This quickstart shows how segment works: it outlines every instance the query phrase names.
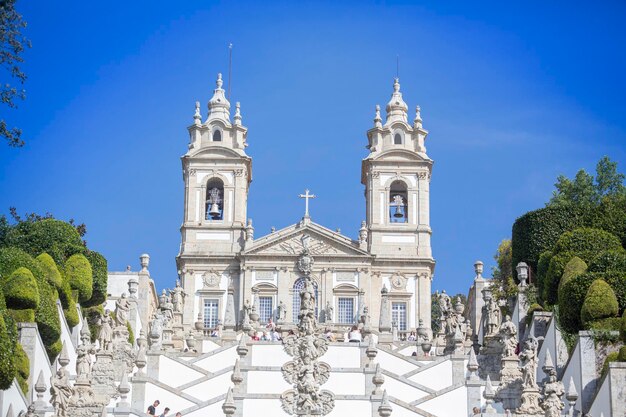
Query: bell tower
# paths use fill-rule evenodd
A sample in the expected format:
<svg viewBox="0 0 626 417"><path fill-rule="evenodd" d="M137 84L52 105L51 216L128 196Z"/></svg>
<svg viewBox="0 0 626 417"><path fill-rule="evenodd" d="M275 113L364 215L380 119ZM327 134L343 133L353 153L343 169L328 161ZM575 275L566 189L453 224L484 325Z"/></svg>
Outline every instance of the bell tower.
<svg viewBox="0 0 626 417"><path fill-rule="evenodd" d="M394 258L421 258L432 262L430 239L431 233L429 211L429 185L433 162L426 153L425 140L428 133L422 126L419 106L417 106L413 124L409 125L407 116L408 108L401 95L399 79L395 78L393 86L393 93L386 107L386 119L383 125L379 107L377 104L373 128L367 132L369 154L362 162L362 173L361 182L365 185L367 242L369 251L378 256Z"/></svg>
<svg viewBox="0 0 626 417"><path fill-rule="evenodd" d="M178 271L187 292L192 293L203 285L203 280L210 275L208 271L218 271L218 276L224 271L230 271L238 265L235 258L245 246L246 228L250 229L252 225L247 225L247 201L252 172L252 159L245 153L247 128L243 126L239 103L236 103L234 115L231 122L231 106L224 92L222 76L218 75L213 95L208 104L208 116L203 123L199 101L196 105L193 124L188 127L189 137L188 151L181 157L184 186L184 216L181 228L181 244L177 262ZM184 323L191 323L198 308L191 301L184 307L196 310L185 312ZM228 287L228 281L219 284Z"/></svg>

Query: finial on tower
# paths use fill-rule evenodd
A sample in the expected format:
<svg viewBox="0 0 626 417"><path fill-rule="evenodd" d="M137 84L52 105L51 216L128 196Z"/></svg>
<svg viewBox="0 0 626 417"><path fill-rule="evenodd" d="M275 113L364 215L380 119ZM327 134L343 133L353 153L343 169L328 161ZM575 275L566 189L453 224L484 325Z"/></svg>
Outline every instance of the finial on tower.
<svg viewBox="0 0 626 417"><path fill-rule="evenodd" d="M402 121L407 123L407 116L408 108L407 104L403 101L402 94L400 91L400 87L399 78L394 78L394 83L393 85L394 91L390 100L387 104L386 108L387 116L386 121L386 125L390 124L396 121Z"/></svg>
<svg viewBox="0 0 626 417"><path fill-rule="evenodd" d="M376 128L381 128L382 126L382 121L380 111L380 105L377 104L375 108L375 112L374 125Z"/></svg>
<svg viewBox="0 0 626 417"><path fill-rule="evenodd" d="M197 101L196 100L195 105L195 113L193 117L194 119L194 124L196 125L200 125L201 123L200 103L201 102Z"/></svg>
<svg viewBox="0 0 626 417"><path fill-rule="evenodd" d="M416 113L414 121L414 127L417 128L422 128L421 109L419 105L417 105L416 108Z"/></svg>
<svg viewBox="0 0 626 417"><path fill-rule="evenodd" d="M218 77L216 83L216 85L218 89L221 89L223 85L222 74L220 73L218 73Z"/></svg>
<svg viewBox="0 0 626 417"><path fill-rule="evenodd" d="M236 109L234 117L234 124L237 125L241 125L242 115L241 117L240 108L240 102L236 102Z"/></svg>
<svg viewBox="0 0 626 417"><path fill-rule="evenodd" d="M230 122L230 103L226 97L224 89L222 87L223 85L222 74L218 72L216 83L216 87L214 91L213 97L209 100L208 104L209 112L208 116L208 120L219 119L226 122Z"/></svg>

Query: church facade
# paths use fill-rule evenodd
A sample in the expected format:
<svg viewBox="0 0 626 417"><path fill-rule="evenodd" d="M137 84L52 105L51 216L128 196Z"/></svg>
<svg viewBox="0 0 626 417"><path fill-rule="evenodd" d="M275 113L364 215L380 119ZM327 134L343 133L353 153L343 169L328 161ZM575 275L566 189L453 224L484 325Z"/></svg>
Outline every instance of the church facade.
<svg viewBox="0 0 626 417"><path fill-rule="evenodd" d="M308 211L309 198L314 196L307 191L301 197L305 198L307 208L303 217L293 225L260 237L255 236L253 224L247 213L248 192L252 182L252 158L247 152L247 128L243 126L239 102L231 120L231 105L227 98L219 74L213 96L208 103L208 116L203 120L198 102L193 123L188 129L190 139L187 152L182 158L184 189L184 218L181 228L181 243L176 265L186 297L182 320L185 327L212 329L223 324L225 328L241 326L247 311L253 311L262 325L271 319L287 326L297 322L299 295L304 283L296 262L306 244L314 258L312 276L317 294L316 312L319 320L330 327L353 325L367 318L375 331L389 321L401 333L420 326L431 327L431 284L435 263L431 249L429 186L433 162L426 153L425 140L428 133L423 127L418 105L413 122L409 124L408 107L403 99L398 78L394 82L384 122L378 105L372 127L367 132L369 154L362 161L361 183L365 188L365 217L356 240L313 222ZM382 291L389 297L389 317L380 317Z"/></svg>

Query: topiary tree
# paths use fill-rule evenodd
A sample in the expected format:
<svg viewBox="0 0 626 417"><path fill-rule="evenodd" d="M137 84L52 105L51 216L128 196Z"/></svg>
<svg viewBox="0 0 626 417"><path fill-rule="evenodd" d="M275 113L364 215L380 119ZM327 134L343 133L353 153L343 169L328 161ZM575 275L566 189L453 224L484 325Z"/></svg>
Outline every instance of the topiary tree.
<svg viewBox="0 0 626 417"><path fill-rule="evenodd" d="M21 310L28 309L36 309L39 307L40 299L37 283L31 271L24 267L20 267L15 270L4 283L3 290L6 304L9 309Z"/></svg>
<svg viewBox="0 0 626 417"><path fill-rule="evenodd" d="M535 276L535 285L539 290L539 299L542 299L543 295L543 290L545 278L547 273L550 261L554 253L548 250L541 253L537 265L537 270Z"/></svg>
<svg viewBox="0 0 626 417"><path fill-rule="evenodd" d="M626 251L622 249L612 250L604 251L598 254L589 265L590 272L598 272L613 271L626 272Z"/></svg>
<svg viewBox="0 0 626 417"><path fill-rule="evenodd" d="M601 377L604 377L608 371L609 365L609 363L614 362L619 360L619 352L611 352L606 356L605 360L601 369Z"/></svg>
<svg viewBox="0 0 626 417"><path fill-rule="evenodd" d="M609 284L605 281L601 279L595 279L589 288L585 297L581 310L581 321L583 325L588 326L593 322L608 318L617 316L618 312L618 305L616 296Z"/></svg>
<svg viewBox="0 0 626 417"><path fill-rule="evenodd" d="M14 357L14 342L8 331L6 323L2 314L0 314L0 389L5 390L11 386L16 375L16 367Z"/></svg>
<svg viewBox="0 0 626 417"><path fill-rule="evenodd" d="M622 315L620 330L620 338L622 341L622 342L626 343L626 309Z"/></svg>
<svg viewBox="0 0 626 417"><path fill-rule="evenodd" d="M32 256L36 256L43 252L48 253L58 265L62 265L71 255L79 253L84 253L86 249L80 235L75 226L66 222L52 218L43 218L35 221L28 220L19 222L7 232L5 239L5 245L10 246L17 247L27 252Z"/></svg>
<svg viewBox="0 0 626 417"><path fill-rule="evenodd" d="M58 291L59 296L63 309L65 318L69 327L72 328L79 324L80 318L79 320L78 312L76 306L76 301L73 296L71 288L69 282L65 281L62 286Z"/></svg>
<svg viewBox="0 0 626 417"><path fill-rule="evenodd" d="M88 251L86 256L89 261L92 268L93 277L93 292L91 298L82 304L84 307L88 307L103 304L106 300L107 292L108 270L107 261L100 253L93 251Z"/></svg>
<svg viewBox="0 0 626 417"><path fill-rule="evenodd" d="M558 289L560 281L565 269L565 267L570 260L575 256L572 252L565 252L563 253L559 253L555 255L550 259L548 269L543 280L543 286L541 289L542 299L546 305L555 305L558 301Z"/></svg>
<svg viewBox="0 0 626 417"><path fill-rule="evenodd" d="M592 282L598 278L597 274L588 272L570 278L567 282L566 280L558 291L558 321L562 330L568 333L576 333L582 328L581 315L581 308L588 290Z"/></svg>
<svg viewBox="0 0 626 417"><path fill-rule="evenodd" d="M29 388L28 380L30 373L30 362L28 357L20 344L16 342L15 351L15 355L14 359L16 368L16 375L18 383L23 393L27 396Z"/></svg>
<svg viewBox="0 0 626 417"><path fill-rule="evenodd" d="M71 287L77 294L77 298L78 302L87 302L92 296L93 288L93 281L91 265L86 257L81 254L74 254L65 262L65 276Z"/></svg>
<svg viewBox="0 0 626 417"><path fill-rule="evenodd" d="M587 271L587 264L580 258L576 256L570 259L566 265L565 265L563 273L559 282L558 289L560 290L564 282L571 280L575 276L579 275Z"/></svg>
<svg viewBox="0 0 626 417"><path fill-rule="evenodd" d="M61 287L63 283L63 278L53 258L49 254L45 253L42 253L36 257L36 261L38 262L41 269L42 270L47 281L57 289Z"/></svg>

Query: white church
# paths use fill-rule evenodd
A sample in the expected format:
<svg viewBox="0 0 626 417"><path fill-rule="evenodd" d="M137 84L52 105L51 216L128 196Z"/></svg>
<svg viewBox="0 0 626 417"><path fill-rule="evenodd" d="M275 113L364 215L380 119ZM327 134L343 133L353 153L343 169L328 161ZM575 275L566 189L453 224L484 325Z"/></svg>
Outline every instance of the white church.
<svg viewBox="0 0 626 417"><path fill-rule="evenodd" d="M425 142L428 132L423 128L419 105L411 122L396 78L383 122L379 105L367 135L369 154L362 161L361 182L365 188L365 215L356 240L313 222L308 210L315 193L303 189L304 215L296 224L256 237L252 221L247 215L248 192L252 179L252 157L247 154L247 131L237 102L232 116L220 74L205 118L197 102L187 150L183 157L184 207L180 250L176 259L179 278L170 289L157 289L150 275L148 254L140 255L140 269L108 273L108 303L94 344L84 317L76 327L69 328L59 305L64 350L51 364L34 323L20 323L20 340L30 360L29 392L23 393L16 382L0 394L0 417L141 417L153 412L158 416L210 417L351 416L359 417L564 416L622 417L626 415L626 363L612 363L603 377L595 367L593 341L588 332L580 332L574 352L568 353L552 312L535 312L527 321L525 292L521 291L511 316L502 317L498 303L492 296L489 279L482 277L482 262L476 262L466 305L442 292L437 298L441 313L436 331L431 330L431 285L435 264L431 248L429 189L433 160L427 155ZM526 285L528 266L516 265L521 289Z"/></svg>

